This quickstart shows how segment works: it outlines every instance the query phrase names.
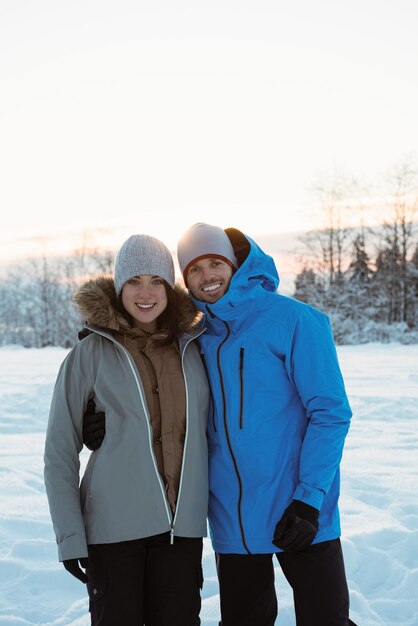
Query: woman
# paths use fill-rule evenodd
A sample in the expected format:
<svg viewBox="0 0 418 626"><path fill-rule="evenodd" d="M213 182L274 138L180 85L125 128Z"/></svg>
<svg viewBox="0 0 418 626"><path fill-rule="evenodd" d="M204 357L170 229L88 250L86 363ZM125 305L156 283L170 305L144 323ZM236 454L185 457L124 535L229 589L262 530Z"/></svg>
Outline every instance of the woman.
<svg viewBox="0 0 418 626"><path fill-rule="evenodd" d="M194 340L200 333L194 327L196 310L185 292L175 285L174 266L170 252L161 241L146 235L132 235L122 246L116 258L114 280L104 277L85 283L77 293L74 300L87 323L88 336L73 348L61 366L53 395L45 445L45 483L61 561L68 571L88 585L92 626L194 626L200 624L200 590L203 582L201 565L202 537L206 536L207 499L208 495L206 427L209 393L204 369ZM106 435L100 448L91 454L79 488L79 454L82 448L82 423L87 404L93 398L98 411L106 412Z"/></svg>

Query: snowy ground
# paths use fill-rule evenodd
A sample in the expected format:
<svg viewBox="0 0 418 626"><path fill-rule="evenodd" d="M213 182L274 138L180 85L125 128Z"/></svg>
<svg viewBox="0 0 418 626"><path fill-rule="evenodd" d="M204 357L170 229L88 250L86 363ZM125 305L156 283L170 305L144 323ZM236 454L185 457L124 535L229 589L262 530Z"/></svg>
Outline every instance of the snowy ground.
<svg viewBox="0 0 418 626"><path fill-rule="evenodd" d="M343 530L343 546L351 595L352 619L360 626L418 626L418 346L382 345L339 347L340 359L354 413L343 460L341 506ZM30 350L2 348L0 352L0 602L0 626L87 626L89 622L84 587L58 564L43 482L43 442L51 393L58 367L67 352L61 349ZM216 575L210 544L206 540L204 556L205 585L203 591L202 625L217 626L219 615ZM292 598L287 584L277 568L277 586L280 610L277 625L294 626Z"/></svg>

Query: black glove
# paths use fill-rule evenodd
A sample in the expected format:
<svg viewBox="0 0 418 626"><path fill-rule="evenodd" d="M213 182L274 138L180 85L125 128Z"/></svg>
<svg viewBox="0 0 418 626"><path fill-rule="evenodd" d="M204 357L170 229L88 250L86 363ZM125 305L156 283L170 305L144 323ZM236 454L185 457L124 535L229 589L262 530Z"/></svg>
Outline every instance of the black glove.
<svg viewBox="0 0 418 626"><path fill-rule="evenodd" d="M83 569L87 569L88 565L88 558L81 558L79 559L74 559L64 560L63 564L66 570L69 571L72 575L78 579L83 583L88 583L88 576L82 570L80 567L80 564Z"/></svg>
<svg viewBox="0 0 418 626"><path fill-rule="evenodd" d="M96 409L95 404L93 399L89 399L87 406L86 411L83 417L83 429L82 433L83 437L83 442L87 448L93 451L99 448L103 441L105 434L105 412L95 412Z"/></svg>
<svg viewBox="0 0 418 626"><path fill-rule="evenodd" d="M288 506L279 522L277 523L274 534L273 544L285 551L300 551L305 549L310 546L318 530L318 524L319 510L298 500L293 500L291 504Z"/></svg>

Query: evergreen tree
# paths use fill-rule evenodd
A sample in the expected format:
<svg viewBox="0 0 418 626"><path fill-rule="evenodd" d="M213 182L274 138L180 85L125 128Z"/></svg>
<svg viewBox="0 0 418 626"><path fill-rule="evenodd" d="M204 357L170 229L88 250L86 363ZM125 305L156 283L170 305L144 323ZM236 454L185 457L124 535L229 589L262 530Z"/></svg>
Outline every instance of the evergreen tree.
<svg viewBox="0 0 418 626"><path fill-rule="evenodd" d="M372 271L370 265L370 259L366 249L366 245L364 232L360 232L355 238L353 242L352 259L347 271L350 280L360 285L363 285L369 282L372 275Z"/></svg>
<svg viewBox="0 0 418 626"><path fill-rule="evenodd" d="M313 269L304 267L300 273L298 273L295 279L295 284L294 297L303 302L311 304L311 305L320 307L323 302L323 287Z"/></svg>

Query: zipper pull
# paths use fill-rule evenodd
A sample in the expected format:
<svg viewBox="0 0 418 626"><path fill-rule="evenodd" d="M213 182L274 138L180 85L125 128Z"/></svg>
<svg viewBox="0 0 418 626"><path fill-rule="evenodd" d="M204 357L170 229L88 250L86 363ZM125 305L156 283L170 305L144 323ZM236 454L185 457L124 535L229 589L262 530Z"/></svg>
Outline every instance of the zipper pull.
<svg viewBox="0 0 418 626"><path fill-rule="evenodd" d="M174 543L174 529L173 525L171 525L170 530L170 545L173 545Z"/></svg>

